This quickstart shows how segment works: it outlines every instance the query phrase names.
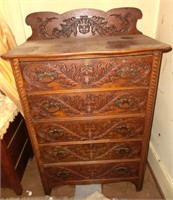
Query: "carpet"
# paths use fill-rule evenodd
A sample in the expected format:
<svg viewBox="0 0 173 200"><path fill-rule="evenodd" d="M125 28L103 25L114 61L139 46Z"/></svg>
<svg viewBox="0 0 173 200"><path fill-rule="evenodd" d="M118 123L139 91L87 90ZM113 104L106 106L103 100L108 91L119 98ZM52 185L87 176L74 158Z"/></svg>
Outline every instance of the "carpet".
<svg viewBox="0 0 173 200"><path fill-rule="evenodd" d="M111 200L107 198L104 195L97 191L88 196L83 198L83 197L79 199L77 198L71 197L73 198L65 197L53 197L49 196L39 197L34 197L30 196L30 197L9 198L2 198L2 200Z"/></svg>
<svg viewBox="0 0 173 200"><path fill-rule="evenodd" d="M44 197L25 197L11 198L0 198L3 200L73 200L73 198L63 197L57 197L59 198L55 197L46 196Z"/></svg>

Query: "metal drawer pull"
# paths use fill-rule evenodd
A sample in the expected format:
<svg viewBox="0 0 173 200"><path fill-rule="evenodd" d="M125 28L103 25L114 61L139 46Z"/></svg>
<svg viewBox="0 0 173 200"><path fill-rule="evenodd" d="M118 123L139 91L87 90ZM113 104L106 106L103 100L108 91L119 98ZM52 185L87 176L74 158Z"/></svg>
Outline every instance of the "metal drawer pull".
<svg viewBox="0 0 173 200"><path fill-rule="evenodd" d="M68 151L66 150L59 150L57 151L53 151L52 153L53 159L54 157L57 161L58 160L62 159L68 155Z"/></svg>
<svg viewBox="0 0 173 200"><path fill-rule="evenodd" d="M120 108L124 109L129 108L134 106L134 102L135 103L133 99L123 98L118 100L115 102L116 103L114 104Z"/></svg>
<svg viewBox="0 0 173 200"><path fill-rule="evenodd" d="M129 67L125 67L121 69L118 71L117 70L117 74L120 78L124 79L127 79L132 78L136 76L138 71L136 67L131 66Z"/></svg>
<svg viewBox="0 0 173 200"><path fill-rule="evenodd" d="M54 72L39 72L41 73L37 74L37 80L42 83L50 83L54 81L56 79L55 74Z"/></svg>
<svg viewBox="0 0 173 200"><path fill-rule="evenodd" d="M45 111L52 113L59 111L61 108L61 107L60 103L56 102L51 102L44 104L44 107Z"/></svg>
<svg viewBox="0 0 173 200"><path fill-rule="evenodd" d="M120 134L124 134L129 135L131 132L132 131L130 126L124 125L118 125L120 126L116 126L114 130L118 133Z"/></svg>
<svg viewBox="0 0 173 200"><path fill-rule="evenodd" d="M129 169L128 167L114 167L114 169L115 173L120 175L124 175L128 173Z"/></svg>
<svg viewBox="0 0 173 200"><path fill-rule="evenodd" d="M54 139L58 139L64 135L64 130L62 129L52 129L54 130L49 130L48 133L49 136Z"/></svg>
<svg viewBox="0 0 173 200"><path fill-rule="evenodd" d="M64 179L70 176L70 172L63 171L61 172L57 172L54 174L57 178L62 179Z"/></svg>
<svg viewBox="0 0 173 200"><path fill-rule="evenodd" d="M130 153L131 149L128 147L119 147L115 149L116 153L121 155L128 154Z"/></svg>

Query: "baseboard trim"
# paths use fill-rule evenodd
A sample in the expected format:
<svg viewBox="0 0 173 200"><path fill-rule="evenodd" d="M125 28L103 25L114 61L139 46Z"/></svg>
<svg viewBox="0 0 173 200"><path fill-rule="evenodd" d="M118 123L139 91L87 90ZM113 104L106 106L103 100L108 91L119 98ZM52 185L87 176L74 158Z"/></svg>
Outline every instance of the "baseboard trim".
<svg viewBox="0 0 173 200"><path fill-rule="evenodd" d="M151 167L148 161L147 164L147 165L152 176L152 177L154 180L156 184L160 194L162 198L162 199L166 199L166 197L165 197L163 192L157 180L157 178L156 178L152 168Z"/></svg>
<svg viewBox="0 0 173 200"><path fill-rule="evenodd" d="M163 196L168 200L172 200L173 198L173 181L170 177L164 165L160 159L152 143L151 142L149 148L148 161L149 165L158 185L160 190L161 190L162 196Z"/></svg>

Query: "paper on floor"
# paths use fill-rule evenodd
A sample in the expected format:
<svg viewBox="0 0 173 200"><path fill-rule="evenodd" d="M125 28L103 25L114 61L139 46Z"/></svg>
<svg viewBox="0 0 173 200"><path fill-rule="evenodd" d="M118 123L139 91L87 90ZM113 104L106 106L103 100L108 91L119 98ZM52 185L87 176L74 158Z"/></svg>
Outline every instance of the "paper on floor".
<svg viewBox="0 0 173 200"><path fill-rule="evenodd" d="M104 195L97 191L94 192L94 193L89 196L84 198L83 200L111 200L107 198L104 196Z"/></svg>

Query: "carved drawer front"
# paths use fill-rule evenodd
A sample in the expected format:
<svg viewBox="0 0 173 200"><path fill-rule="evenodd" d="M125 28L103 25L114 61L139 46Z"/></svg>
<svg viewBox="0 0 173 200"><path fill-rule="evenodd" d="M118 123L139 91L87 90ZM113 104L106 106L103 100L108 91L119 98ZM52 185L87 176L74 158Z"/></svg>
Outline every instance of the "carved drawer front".
<svg viewBox="0 0 173 200"><path fill-rule="evenodd" d="M63 162L80 161L89 161L91 157L90 152L91 154L91 150L89 144L85 144L81 145L75 145L61 146L55 145L57 146L41 146L40 149L41 156L44 163L50 163Z"/></svg>
<svg viewBox="0 0 173 200"><path fill-rule="evenodd" d="M67 146L41 146L40 149L41 154L43 162L47 163L78 161L101 160L121 159L128 158L140 158L141 144L140 142L132 142L124 143L126 142L122 143L108 143L88 144L69 145Z"/></svg>
<svg viewBox="0 0 173 200"><path fill-rule="evenodd" d="M55 167L51 167L45 168L45 174L48 181L51 186L54 186L58 184L56 183L68 183L72 182L79 181L91 180L92 178L92 165L88 164L82 165L79 164L77 165L59 166Z"/></svg>
<svg viewBox="0 0 173 200"><path fill-rule="evenodd" d="M58 184L66 183L76 183L74 182L82 183L86 183L86 181L89 181L90 183L94 183L98 180L102 180L109 179L109 180L119 178L121 178L138 177L139 165L137 162L124 162L122 163L109 163L103 164L105 163L93 164L83 164L63 166L50 167L46 167L45 170L45 174L48 181L51 186L54 186Z"/></svg>
<svg viewBox="0 0 173 200"><path fill-rule="evenodd" d="M101 58L73 60L46 61L28 62L21 62L21 69L27 91L39 91L59 89L86 88L90 88L103 87L112 88L116 86L147 86L149 83L151 67L152 67L152 55L145 55L143 56L126 56L105 58Z"/></svg>
<svg viewBox="0 0 173 200"><path fill-rule="evenodd" d="M139 164L134 162L126 162L128 163L123 162L125 163L120 163L100 164L94 165L93 174L94 172L94 179L109 179L120 178L137 177L138 175L139 168Z"/></svg>
<svg viewBox="0 0 173 200"><path fill-rule="evenodd" d="M118 119L114 118L115 119L85 120L62 121L61 121L49 123L44 122L35 124L35 128L37 136L38 142L41 143L54 142L77 141L93 140L106 139L122 139L122 138L126 139L135 138L137 139L142 137L144 126L144 118L122 118Z"/></svg>
<svg viewBox="0 0 173 200"><path fill-rule="evenodd" d="M105 160L129 158L138 158L140 157L141 147L141 143L139 142L131 142L125 143L125 142L123 143L112 143L92 144L91 150L92 152L91 156L92 156L91 160Z"/></svg>
<svg viewBox="0 0 173 200"><path fill-rule="evenodd" d="M147 100L147 90L131 90L127 91L120 91L98 92L83 93L63 94L41 95L31 95L27 98L31 109L31 113L33 117L38 119L40 118L45 119L43 118L56 117L54 116L61 117L72 117L76 116L103 115L108 114L131 113L140 113L145 111L146 104Z"/></svg>

